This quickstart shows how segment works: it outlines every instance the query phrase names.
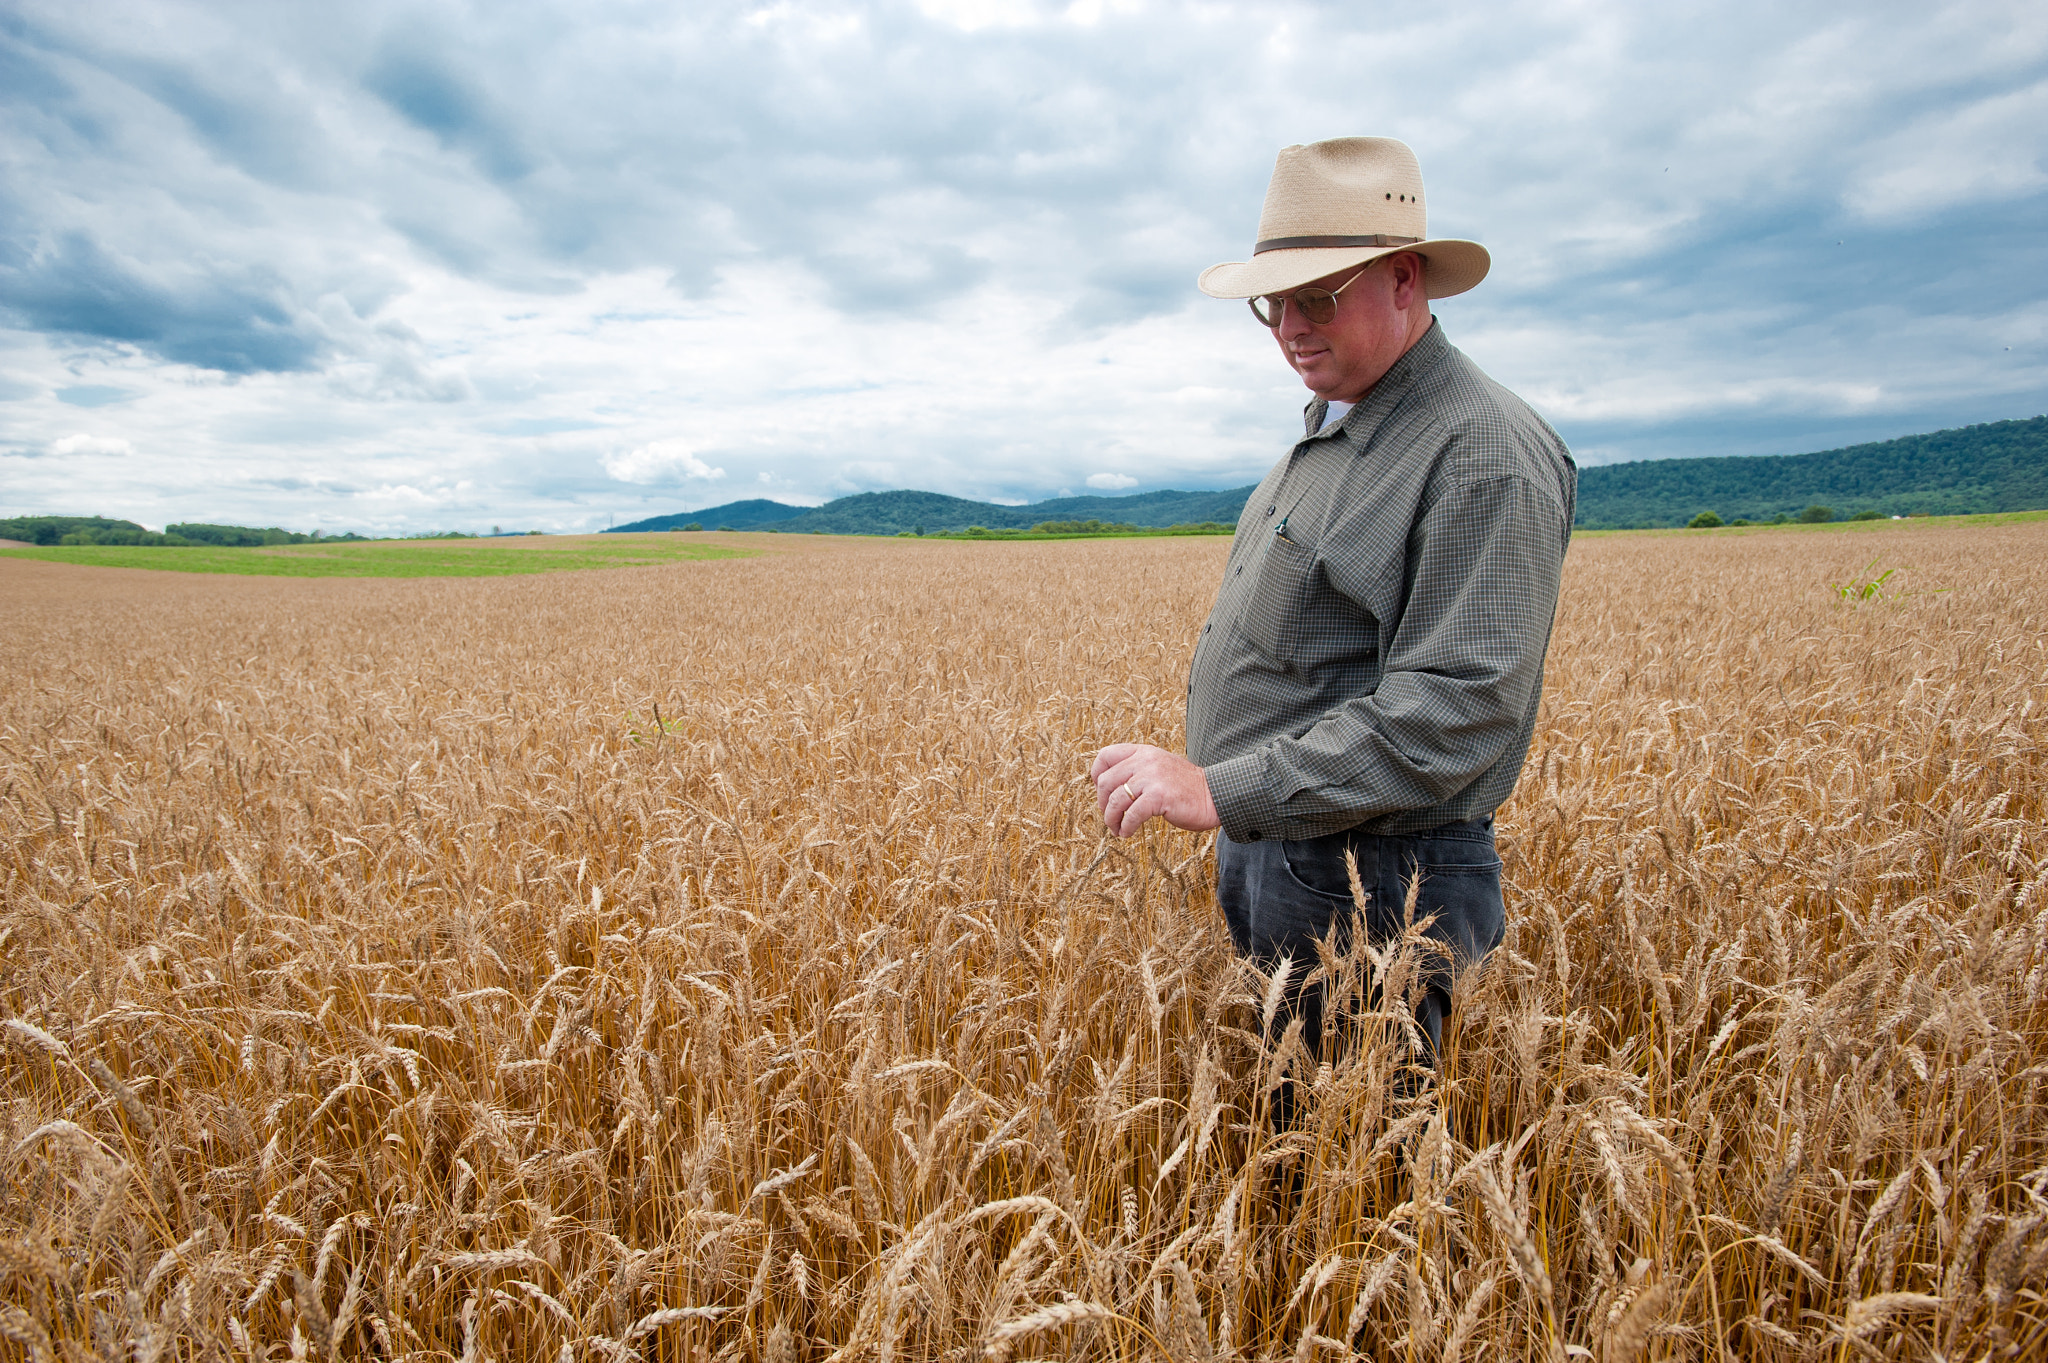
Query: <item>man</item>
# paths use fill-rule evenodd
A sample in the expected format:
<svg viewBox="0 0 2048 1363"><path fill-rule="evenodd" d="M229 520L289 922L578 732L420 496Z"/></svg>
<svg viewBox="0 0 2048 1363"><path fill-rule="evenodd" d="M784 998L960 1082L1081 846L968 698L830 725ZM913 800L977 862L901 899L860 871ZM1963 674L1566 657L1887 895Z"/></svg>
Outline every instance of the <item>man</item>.
<svg viewBox="0 0 2048 1363"><path fill-rule="evenodd" d="M1198 283L1210 296L1247 299L1309 391L1305 435L1254 491L1240 519L1218 599L1198 639L1189 681L1186 758L1150 745L1118 743L1101 750L1091 769L1109 831L1127 838L1156 815L1185 830L1217 829L1217 893L1237 950L1267 966L1291 956L1299 979L1315 959L1314 941L1355 914L1343 854L1353 850L1367 900L1365 929L1377 940L1400 934L1409 885L1420 878L1416 911L1455 967L1474 964L1498 944L1505 924L1492 815L1512 789L1530 744L1575 498L1576 468L1563 442L1541 418L1449 344L1428 303L1475 287L1491 264L1476 242L1428 239L1422 177L1411 150L1392 138L1346 138L1283 149L1269 185L1252 260L1210 267ZM1416 1013L1432 1053L1441 1045L1452 968L1432 970ZM1307 999L1305 1040L1316 1046L1319 1008Z"/></svg>

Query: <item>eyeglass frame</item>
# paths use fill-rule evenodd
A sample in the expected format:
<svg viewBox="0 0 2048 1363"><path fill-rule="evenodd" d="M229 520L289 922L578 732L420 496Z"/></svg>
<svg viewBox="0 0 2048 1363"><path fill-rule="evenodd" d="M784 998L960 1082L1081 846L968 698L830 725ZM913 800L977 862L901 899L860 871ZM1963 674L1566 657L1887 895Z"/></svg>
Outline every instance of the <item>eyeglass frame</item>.
<svg viewBox="0 0 2048 1363"><path fill-rule="evenodd" d="M1312 325L1326 325L1336 317L1335 299L1376 263L1376 259L1362 264L1355 273L1335 290L1328 290L1310 286L1299 288L1285 295L1264 294L1248 297L1246 301L1256 319L1269 329L1276 330L1284 323L1288 302L1294 302L1306 322ZM1303 294L1319 295L1329 303L1329 315L1318 319L1310 313L1303 300ZM1270 322L1258 306L1263 299L1280 299L1280 307Z"/></svg>

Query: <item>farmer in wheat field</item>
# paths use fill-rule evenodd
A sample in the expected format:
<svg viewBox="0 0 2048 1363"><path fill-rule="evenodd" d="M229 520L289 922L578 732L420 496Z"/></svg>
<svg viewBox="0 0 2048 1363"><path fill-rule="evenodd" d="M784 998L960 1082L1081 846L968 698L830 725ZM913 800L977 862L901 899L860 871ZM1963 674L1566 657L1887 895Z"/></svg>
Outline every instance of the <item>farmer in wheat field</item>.
<svg viewBox="0 0 2048 1363"><path fill-rule="evenodd" d="M1187 707L1187 756L1132 742L1103 748L1091 768L1107 829L1127 838L1156 815L1185 830L1219 829L1216 889L1236 950L1267 967L1290 956L1300 978L1316 961L1315 940L1356 912L1343 858L1352 850L1367 897L1365 930L1378 940L1400 935L1408 886L1420 877L1416 914L1446 950L1416 1009L1432 1053L1440 1046L1453 969L1478 962L1501 941L1505 920L1492 816L1513 788L1531 740L1575 498L1576 468L1564 443L1545 421L1450 344L1428 303L1472 289L1488 274L1490 255L1478 243L1428 237L1424 185L1414 153L1394 139L1354 137L1283 148L1268 187L1252 259L1204 270L1198 287L1215 298L1244 298L1310 392L1303 435L1253 492L1240 518L1220 591L1193 653ZM1319 1041L1318 1003L1309 998L1304 1040Z"/></svg>

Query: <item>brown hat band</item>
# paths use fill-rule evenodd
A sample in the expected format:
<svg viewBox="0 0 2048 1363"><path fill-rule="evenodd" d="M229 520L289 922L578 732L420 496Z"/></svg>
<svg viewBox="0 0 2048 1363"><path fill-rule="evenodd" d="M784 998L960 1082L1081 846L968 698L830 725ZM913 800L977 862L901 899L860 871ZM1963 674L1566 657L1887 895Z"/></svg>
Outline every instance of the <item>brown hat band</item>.
<svg viewBox="0 0 2048 1363"><path fill-rule="evenodd" d="M1273 238L1257 242L1253 255L1275 250L1358 247L1378 247L1415 244L1424 238L1384 234L1360 235L1304 236Z"/></svg>

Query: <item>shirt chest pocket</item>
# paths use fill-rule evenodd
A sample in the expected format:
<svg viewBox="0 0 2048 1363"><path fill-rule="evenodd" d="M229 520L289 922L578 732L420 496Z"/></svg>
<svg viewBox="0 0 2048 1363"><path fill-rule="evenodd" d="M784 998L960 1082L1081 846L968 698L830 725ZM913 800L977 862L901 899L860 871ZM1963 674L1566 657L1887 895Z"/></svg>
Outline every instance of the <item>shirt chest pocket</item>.
<svg viewBox="0 0 2048 1363"><path fill-rule="evenodd" d="M1250 644L1284 671L1292 669L1300 651L1305 603L1316 560L1311 547L1281 534L1273 536L1261 561L1248 599L1238 617L1237 629Z"/></svg>

